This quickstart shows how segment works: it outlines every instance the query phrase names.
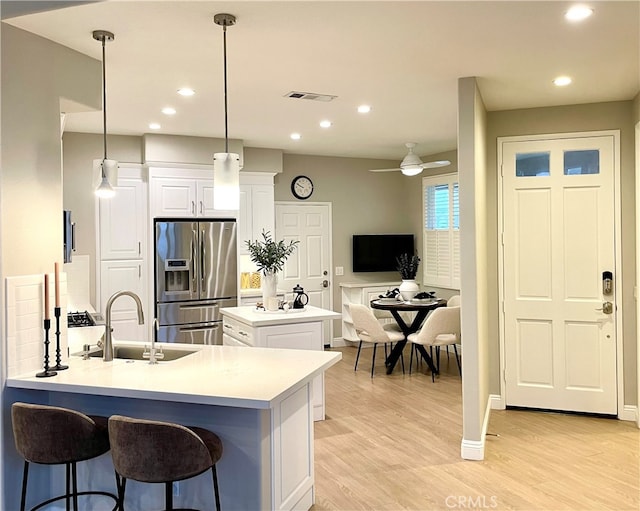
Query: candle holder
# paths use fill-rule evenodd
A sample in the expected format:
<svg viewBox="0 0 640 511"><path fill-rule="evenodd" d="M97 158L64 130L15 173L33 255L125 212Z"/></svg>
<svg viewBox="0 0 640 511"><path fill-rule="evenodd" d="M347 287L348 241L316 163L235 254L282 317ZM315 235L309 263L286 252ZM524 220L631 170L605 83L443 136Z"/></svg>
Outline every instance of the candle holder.
<svg viewBox="0 0 640 511"><path fill-rule="evenodd" d="M56 329L55 333L56 337L56 365L51 368L57 370L66 370L69 366L61 364L60 336L60 319L61 309L58 305L54 309L54 313L56 320Z"/></svg>
<svg viewBox="0 0 640 511"><path fill-rule="evenodd" d="M44 319L44 330L45 336L44 345L45 349L44 362L44 371L36 374L36 378L56 376L57 372L49 369L49 348L50 340L49 342L50 319Z"/></svg>

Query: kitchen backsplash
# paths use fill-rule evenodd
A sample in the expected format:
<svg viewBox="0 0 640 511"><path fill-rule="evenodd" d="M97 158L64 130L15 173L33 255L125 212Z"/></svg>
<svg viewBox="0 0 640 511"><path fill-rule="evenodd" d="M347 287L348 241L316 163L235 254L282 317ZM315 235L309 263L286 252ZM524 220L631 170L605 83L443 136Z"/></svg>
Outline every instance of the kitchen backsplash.
<svg viewBox="0 0 640 511"><path fill-rule="evenodd" d="M42 370L44 362L44 331L43 327L44 311L44 297L43 293L44 281L43 274L11 277L6 278L7 357L8 365L8 376L12 377L33 371L37 372ZM60 326L60 344L62 361L67 359L67 281L65 273L60 273L60 305L61 309ZM49 366L55 365L56 343L56 324L53 309L55 297L54 275L52 272L49 276L49 293L51 328L49 335Z"/></svg>

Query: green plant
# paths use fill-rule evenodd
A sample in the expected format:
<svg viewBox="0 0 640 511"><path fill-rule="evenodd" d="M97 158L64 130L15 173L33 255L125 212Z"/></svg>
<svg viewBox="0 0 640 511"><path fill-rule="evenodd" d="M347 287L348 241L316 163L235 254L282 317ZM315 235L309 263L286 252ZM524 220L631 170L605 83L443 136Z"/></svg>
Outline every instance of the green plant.
<svg viewBox="0 0 640 511"><path fill-rule="evenodd" d="M397 265L397 270L400 272L402 280L410 280L415 279L420 261L420 259L417 255L409 256L410 255L405 253L396 257Z"/></svg>
<svg viewBox="0 0 640 511"><path fill-rule="evenodd" d="M253 241L249 240L245 241L247 247L249 251L251 261L255 263L258 270L264 273L281 271L287 258L293 253L300 240L292 240L287 243L282 240L277 242L272 239L270 232L262 230L262 240Z"/></svg>

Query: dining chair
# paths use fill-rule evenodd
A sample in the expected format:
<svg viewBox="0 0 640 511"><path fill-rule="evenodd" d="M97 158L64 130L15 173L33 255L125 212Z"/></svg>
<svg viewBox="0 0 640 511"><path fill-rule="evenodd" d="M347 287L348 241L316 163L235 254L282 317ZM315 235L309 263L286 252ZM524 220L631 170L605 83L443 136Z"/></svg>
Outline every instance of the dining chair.
<svg viewBox="0 0 640 511"><path fill-rule="evenodd" d="M403 333L399 331L385 329L376 317L371 309L365 305L353 303L349 305L351 315L354 327L360 340L354 368L354 371L356 371L363 342L373 343L373 352L371 370L371 378L374 374L375 360L377 345L404 341L405 337Z"/></svg>
<svg viewBox="0 0 640 511"><path fill-rule="evenodd" d="M447 306L450 307L458 306L459 307L461 303L461 299L459 294L450 297L447 302Z"/></svg>
<svg viewBox="0 0 640 511"><path fill-rule="evenodd" d="M460 306L440 307L432 311L427 317L421 329L416 333L411 334L406 338L411 343L424 346L429 346L431 355L433 356L433 348L436 347L436 359L435 363L436 369L439 373L439 350L441 346L453 345L460 376L461 374L461 365L456 345L459 341L460 337ZM432 381L435 381L435 373L432 371Z"/></svg>

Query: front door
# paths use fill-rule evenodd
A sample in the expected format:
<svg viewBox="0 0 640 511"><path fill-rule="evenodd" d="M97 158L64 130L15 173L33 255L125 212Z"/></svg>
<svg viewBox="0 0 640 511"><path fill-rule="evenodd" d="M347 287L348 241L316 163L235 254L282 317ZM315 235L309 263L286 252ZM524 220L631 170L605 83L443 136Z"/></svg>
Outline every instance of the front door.
<svg viewBox="0 0 640 511"><path fill-rule="evenodd" d="M330 205L323 203L312 203L302 204L282 202L275 205L277 239L291 240L295 239L300 241L295 252L288 258L283 272L279 277L278 288L286 291L285 297L290 299L293 295L292 289L298 284L304 288L305 292L309 297L309 304L325 309L332 310L330 245L331 237L331 222ZM332 337L332 328L324 328L324 345L330 344Z"/></svg>
<svg viewBox="0 0 640 511"><path fill-rule="evenodd" d="M620 285L615 266L615 135L589 136L585 135L570 138L533 140L529 141L502 139L502 203L503 245L504 357L506 405L609 414L617 414L616 333L616 285Z"/></svg>

